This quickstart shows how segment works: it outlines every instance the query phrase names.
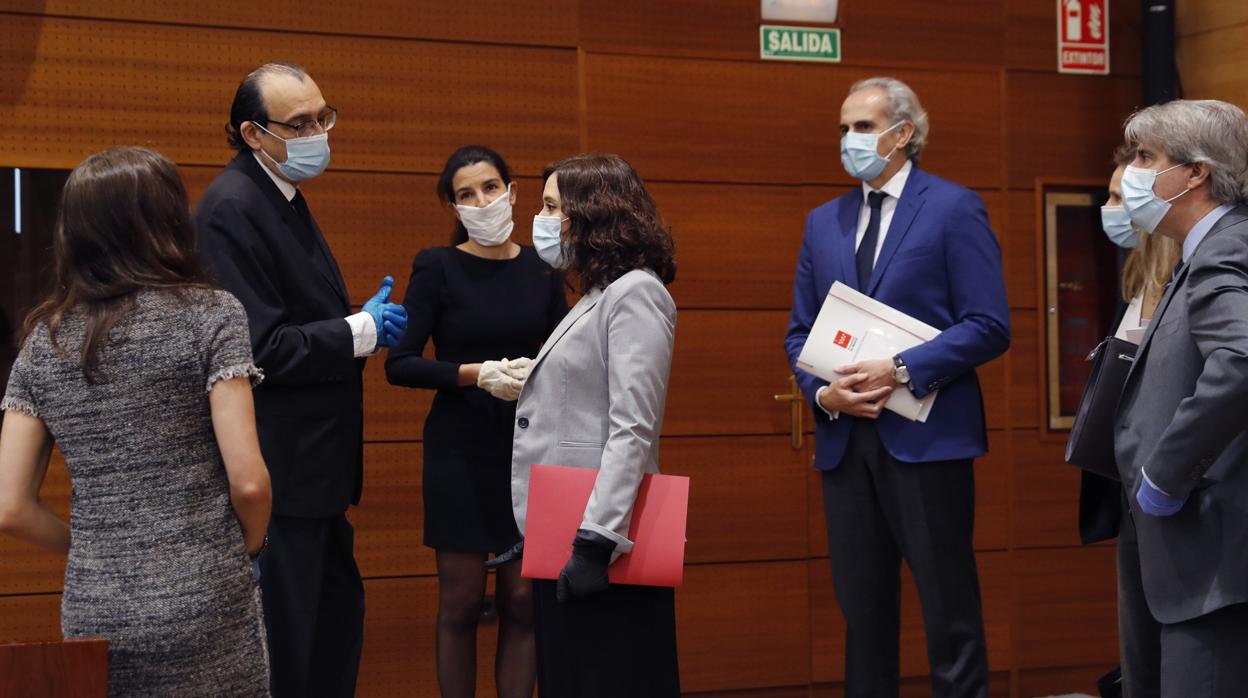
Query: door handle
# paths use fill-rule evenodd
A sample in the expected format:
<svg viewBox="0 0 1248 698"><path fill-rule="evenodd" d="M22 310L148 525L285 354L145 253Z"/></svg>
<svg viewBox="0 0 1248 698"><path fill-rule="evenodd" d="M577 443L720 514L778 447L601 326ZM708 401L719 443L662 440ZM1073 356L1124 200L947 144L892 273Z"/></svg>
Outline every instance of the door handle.
<svg viewBox="0 0 1248 698"><path fill-rule="evenodd" d="M800 450L803 446L803 406L805 399L797 385L796 376L790 376L789 380L790 386L790 392L785 394L777 394L772 397L777 402L786 402L790 403L791 429L791 446L793 450Z"/></svg>

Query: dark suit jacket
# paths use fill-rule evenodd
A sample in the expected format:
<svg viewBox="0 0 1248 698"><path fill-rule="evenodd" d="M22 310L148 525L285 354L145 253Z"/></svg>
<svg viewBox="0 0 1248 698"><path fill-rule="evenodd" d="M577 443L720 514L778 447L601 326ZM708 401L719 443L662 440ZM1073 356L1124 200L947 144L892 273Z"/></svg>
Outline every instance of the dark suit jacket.
<svg viewBox="0 0 1248 698"><path fill-rule="evenodd" d="M938 338L902 352L918 397L940 390L926 424L909 420L887 410L876 420L880 437L892 457L909 463L973 458L985 454L987 446L982 397L974 368L1003 354L1010 342L1009 318L999 249L980 197L968 189L929 174L915 166L905 183L869 283L861 284L856 272L855 239L863 196L861 186L814 209L809 215L795 278L794 305L784 346L803 393L813 403L817 390L828 383L797 368L795 364L831 285L837 280L942 331ZM833 421L816 405L816 467L824 471L837 467L844 453L854 418L844 415Z"/></svg>
<svg viewBox="0 0 1248 698"><path fill-rule="evenodd" d="M1152 614L1162 623L1176 623L1196 618L1229 605L1248 602L1248 526L1244 515L1248 508L1248 420L1244 419L1248 396L1248 207L1240 206L1222 217L1176 274L1154 314L1127 377L1116 420L1115 449L1119 472L1133 509L1145 595ZM1187 501L1174 516L1156 517L1139 512L1134 503L1142 469L1160 490Z"/></svg>
<svg viewBox="0 0 1248 698"><path fill-rule="evenodd" d="M250 152L238 155L212 183L195 209L199 249L219 284L240 299L247 311L255 363L264 371L264 380L254 393L260 444L272 478L274 515L324 517L340 514L359 500L362 483L362 360L354 358L352 332L344 318L351 313L347 292L336 263L314 219L308 227Z"/></svg>

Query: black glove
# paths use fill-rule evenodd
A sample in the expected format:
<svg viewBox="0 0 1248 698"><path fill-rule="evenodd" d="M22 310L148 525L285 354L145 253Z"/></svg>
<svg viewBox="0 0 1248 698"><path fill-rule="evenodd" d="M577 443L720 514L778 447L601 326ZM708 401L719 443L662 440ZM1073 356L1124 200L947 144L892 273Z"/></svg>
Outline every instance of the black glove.
<svg viewBox="0 0 1248 698"><path fill-rule="evenodd" d="M556 597L559 602L566 602L573 597L582 597L606 590L608 586L608 569L616 543L597 533L579 528L573 542L571 557L561 572L557 583Z"/></svg>
<svg viewBox="0 0 1248 698"><path fill-rule="evenodd" d="M523 558L524 542L523 538L505 552L497 555L493 558L484 562L484 567L488 570L492 570L509 563L519 561Z"/></svg>

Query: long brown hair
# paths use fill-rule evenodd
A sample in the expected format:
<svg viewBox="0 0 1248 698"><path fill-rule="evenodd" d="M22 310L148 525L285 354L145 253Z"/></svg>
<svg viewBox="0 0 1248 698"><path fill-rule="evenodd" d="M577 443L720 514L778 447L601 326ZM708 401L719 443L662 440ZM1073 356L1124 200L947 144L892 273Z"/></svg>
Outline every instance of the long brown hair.
<svg viewBox="0 0 1248 698"><path fill-rule="evenodd" d="M1168 282L1174 268L1181 256L1181 248L1174 240L1163 235L1145 233L1136 228L1138 243L1127 255L1123 265L1121 289L1124 300L1128 302L1147 288L1162 288ZM1114 152L1114 162L1117 168L1124 168L1134 160L1136 149L1129 145L1122 145Z"/></svg>
<svg viewBox="0 0 1248 698"><path fill-rule="evenodd" d="M46 322L53 347L65 354L70 352L57 341L57 333L67 313L80 311L86 318L79 363L88 382L96 382L105 378L98 369L101 350L115 324L132 306L137 292L152 288L209 287L208 278L198 258L186 191L175 165L161 154L138 146L108 149L87 158L72 171L63 190L54 233L55 285L51 295L28 314L23 332L27 335Z"/></svg>
<svg viewBox="0 0 1248 698"><path fill-rule="evenodd" d="M556 174L563 214L570 220L570 227L563 243L567 269L580 278L581 292L608 285L633 269L651 269L665 285L675 280L674 241L659 216L656 205L640 177L627 161L614 154L592 154L566 158L547 167L543 175L543 183Z"/></svg>

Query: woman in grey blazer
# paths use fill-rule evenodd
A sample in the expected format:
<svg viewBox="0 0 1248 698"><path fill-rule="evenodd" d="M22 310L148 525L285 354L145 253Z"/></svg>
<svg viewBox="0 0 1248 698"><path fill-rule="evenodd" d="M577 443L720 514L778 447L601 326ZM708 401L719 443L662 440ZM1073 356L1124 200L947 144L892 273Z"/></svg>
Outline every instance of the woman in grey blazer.
<svg viewBox="0 0 1248 698"><path fill-rule="evenodd" d="M583 297L554 330L535 359L519 399L514 434L512 466L513 509L520 532L524 532L530 468L535 463L593 468L600 471L574 542L572 556L557 581L534 580L539 687L543 698L620 696L658 698L679 696L673 589L607 584L608 565L633 547L628 536L634 502L643 473L657 472L660 429L664 412L675 329L675 305L665 286L675 278L674 246L641 179L626 161L612 154L571 157L546 168L542 210L534 219L534 245L544 260L578 280Z"/></svg>

